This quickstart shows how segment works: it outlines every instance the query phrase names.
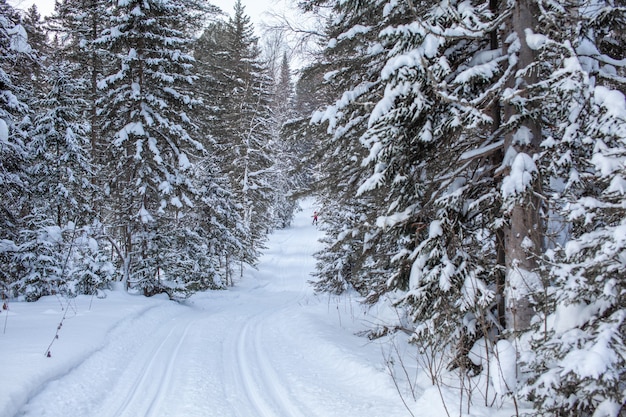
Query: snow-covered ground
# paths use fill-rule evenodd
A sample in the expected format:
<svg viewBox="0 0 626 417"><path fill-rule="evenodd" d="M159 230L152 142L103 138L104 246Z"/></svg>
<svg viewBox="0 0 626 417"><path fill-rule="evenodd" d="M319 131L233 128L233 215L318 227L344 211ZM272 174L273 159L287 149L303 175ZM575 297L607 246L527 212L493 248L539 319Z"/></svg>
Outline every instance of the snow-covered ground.
<svg viewBox="0 0 626 417"><path fill-rule="evenodd" d="M12 302L0 315L3 331L0 336L0 416L122 416L319 417L391 417L408 415L388 374L380 345L353 334L366 326L353 299L315 295L307 283L314 268L313 254L319 247L320 232L311 224L312 201L305 201L291 228L274 232L257 270L248 270L233 289L195 295L182 305L160 297L147 298L118 291L108 292L105 299L82 296L71 300L49 296L35 303Z"/></svg>
<svg viewBox="0 0 626 417"><path fill-rule="evenodd" d="M273 234L256 270L248 269L234 288L195 295L182 304L159 297L146 298L121 291L109 291L104 299L83 296L70 300L58 297L46 297L35 303L11 302L8 310L0 313L0 417L23 416L44 417L196 417L393 417L397 416L430 417L507 417L516 414L511 404L473 395L471 411L467 409L468 396L453 388L458 382L447 378L438 386L433 386L427 372L418 369L414 347L407 345L400 332L395 343L388 339L373 341L355 334L395 313L382 307L368 311L351 295L339 297L314 294L309 283L315 262L312 254L320 248L321 232L310 223L314 208L312 200L305 200L291 227Z"/></svg>

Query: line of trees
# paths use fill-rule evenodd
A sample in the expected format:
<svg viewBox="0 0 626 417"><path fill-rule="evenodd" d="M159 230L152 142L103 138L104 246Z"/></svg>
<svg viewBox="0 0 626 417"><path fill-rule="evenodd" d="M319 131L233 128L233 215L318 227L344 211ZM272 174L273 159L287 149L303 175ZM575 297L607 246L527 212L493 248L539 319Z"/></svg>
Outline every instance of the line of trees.
<svg viewBox="0 0 626 417"><path fill-rule="evenodd" d="M279 84L261 56L253 28L240 1L236 3L232 18L221 19L216 8L202 1L188 0L107 2L103 0L57 1L54 14L43 22L34 6L21 16L4 0L0 0L0 236L0 290L4 296L22 296L31 301L53 293L92 294L116 281L146 294L164 292L182 298L193 292L231 285L238 266L254 264L270 230L288 224L295 205L292 193L294 182L282 165L292 157L280 139L279 114L274 98ZM279 92L290 98L291 91Z"/></svg>
<svg viewBox="0 0 626 417"><path fill-rule="evenodd" d="M378 337L400 330L408 332L420 355L429 355L476 384L488 404L499 398L530 400L540 416L623 416L626 397L626 278L626 36L626 5L623 1L531 0L425 1L309 0L302 3L306 11L331 11L326 29L326 46L305 73L326 101L312 119L300 124L302 133L315 138L319 178L317 185L326 227L325 248L318 255L317 290L333 292L356 291L369 303L387 302L398 308L398 321L373 328L370 337ZM515 354L504 364L505 351L512 349Z"/></svg>

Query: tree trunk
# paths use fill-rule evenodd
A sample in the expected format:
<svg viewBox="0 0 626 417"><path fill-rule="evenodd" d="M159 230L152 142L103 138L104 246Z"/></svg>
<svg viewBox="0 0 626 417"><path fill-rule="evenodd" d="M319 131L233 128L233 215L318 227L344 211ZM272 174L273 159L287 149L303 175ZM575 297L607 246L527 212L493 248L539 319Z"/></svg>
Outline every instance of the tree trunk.
<svg viewBox="0 0 626 417"><path fill-rule="evenodd" d="M505 255L504 232L501 226L495 233L496 263L495 277L497 298L496 300L497 306L497 313L498 325L502 328L506 328L505 307L505 299L504 295L505 287L505 265L506 259ZM493 119L492 134L500 129L502 124L502 107L499 101L494 100L491 110L491 115ZM490 46L492 50L496 50L501 47L497 28L490 33ZM503 150L499 150L492 155L492 163L496 166L503 164L504 154ZM499 12L499 0L490 0L489 5L490 11L496 16ZM499 210L495 206L494 210ZM493 214L497 216L498 212Z"/></svg>
<svg viewBox="0 0 626 417"><path fill-rule="evenodd" d="M506 326L508 330L522 331L528 328L535 313L531 303L532 294L537 288L537 258L532 255L541 253L542 241L542 226L540 217L539 180L535 177L532 184L524 191L512 197L517 200L509 212L509 221L503 232L505 255L506 281L505 286L505 308ZM526 154L530 159L537 153L541 140L541 127L538 121L523 114L521 122L507 133L504 138L505 164L511 165L515 156ZM518 71L532 65L535 59L534 52L527 46L524 29L537 27L531 8L532 0L518 0L511 19L512 28L519 38L520 43L517 66ZM536 81L535 71L512 77L509 87L517 89L522 100L527 99L526 86ZM507 101L503 106L504 121L510 122L511 118L519 117L519 109Z"/></svg>

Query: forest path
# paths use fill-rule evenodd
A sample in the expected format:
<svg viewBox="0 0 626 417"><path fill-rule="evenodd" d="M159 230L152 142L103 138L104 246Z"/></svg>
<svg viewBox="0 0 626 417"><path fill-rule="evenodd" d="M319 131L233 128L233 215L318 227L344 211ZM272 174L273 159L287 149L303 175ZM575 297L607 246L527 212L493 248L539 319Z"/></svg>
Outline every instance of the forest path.
<svg viewBox="0 0 626 417"><path fill-rule="evenodd" d="M388 417L408 415L386 373L380 348L352 334L359 327L350 302L315 295L307 282L315 264L313 253L320 248L318 239L322 235L311 223L312 201L305 201L292 226L273 234L256 270L246 271L242 280L234 289L195 295L184 305L167 302L149 306L126 316L107 331L101 345L65 373L45 382L35 389L16 414L22 416L44 416L137 417L142 416L219 417Z"/></svg>

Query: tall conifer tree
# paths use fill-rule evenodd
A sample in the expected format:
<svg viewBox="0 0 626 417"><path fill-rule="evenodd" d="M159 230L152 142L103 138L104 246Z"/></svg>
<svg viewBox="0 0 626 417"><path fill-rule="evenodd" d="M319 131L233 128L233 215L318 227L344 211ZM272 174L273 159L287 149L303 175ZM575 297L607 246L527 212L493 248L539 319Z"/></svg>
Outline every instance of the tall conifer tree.
<svg viewBox="0 0 626 417"><path fill-rule="evenodd" d="M194 126L189 115L195 105L199 104L193 93L194 74L192 70L193 59L189 54L192 33L196 28L190 16L204 11L191 1L173 0L164 2L134 1L119 3L113 12L110 24L99 41L114 53L119 66L101 81L100 86L105 94L101 102L104 120L104 134L109 144L106 156L112 225L119 233L118 253L123 264L125 278L148 293L164 290L163 278L184 286L187 277L178 273L181 266L172 253L185 250L186 241L183 235L189 230L185 224L188 214L194 210L199 193L194 176L199 173L193 167L206 149L194 136Z"/></svg>
<svg viewBox="0 0 626 417"><path fill-rule="evenodd" d="M19 23L19 15L5 0L0 0L0 166L1 199L0 206L0 261L2 265L0 276L0 290L7 296L19 285L23 270L17 261L16 256L18 249L20 231L24 224L24 218L29 212L28 193L30 183L27 173L29 155L27 150L28 134L27 117L30 111L29 106L19 89L17 67L18 61L26 58L20 56L31 52L27 40L27 32Z"/></svg>
<svg viewBox="0 0 626 417"><path fill-rule="evenodd" d="M243 253L236 255L240 261L254 264L267 234L276 224L273 208L275 188L273 181L275 175L273 134L276 130L271 108L273 83L261 58L253 27L243 5L238 1L234 5L233 15L227 22L214 24L206 31L199 41L203 48L197 48L197 57L206 68L206 96L210 104L209 113L214 121L208 123L214 125L208 130L214 138L222 168L228 176L242 223Z"/></svg>
<svg viewBox="0 0 626 417"><path fill-rule="evenodd" d="M71 1L56 2L54 13L46 21L55 52L48 61L49 66L56 66L61 69L51 68L51 73L62 71L70 71L68 75L76 80L76 92L82 100L81 117L87 122L86 126L89 139L90 179L92 185L90 198L92 202L93 216L102 220L104 182L103 178L104 150L106 145L102 130L103 121L99 114L98 102L102 94L97 84L103 77L108 65L112 65L115 61L106 44L98 42L111 13L111 4L101 0L84 0L79 2Z"/></svg>
<svg viewBox="0 0 626 417"><path fill-rule="evenodd" d="M533 399L541 391L538 409L548 403L555 414L580 410L618 415L620 408L619 379L624 347L617 328L623 328L622 309L613 294L620 292L610 271L620 268L623 246L613 237L623 225L604 210L622 200L620 168L613 164L620 154L624 96L611 89L623 82L623 53L615 55L616 31L611 26L623 18L621 9L606 3L538 2L522 0L513 2L410 2L381 5L375 2L308 2L333 6L336 14L329 29L330 41L324 54L335 57L318 65L326 68L326 82L338 93L333 103L318 113L313 121L325 123L328 134L320 147L325 184L320 193L339 202L334 209L344 211L343 218L334 213L326 250L320 254L319 288L333 290L352 285L372 301L384 294L410 315L414 340L422 346L434 346L433 355L448 355L449 367L488 374L484 381L501 396L518 391L514 380L500 385L488 358L470 362L468 352L482 343L490 356L533 333L539 316L554 337L552 347L531 361L535 367L549 366L551 354L564 361L536 384ZM589 326L589 332L568 347L559 343L560 332L551 327L554 305L576 305L576 299L597 310L571 332ZM593 349L610 339L604 346L612 358L603 369L607 377L601 388L585 383L589 368L567 367L565 357ZM554 270L555 258L547 248L555 231L561 229L560 243L568 238L564 219L584 219L587 228L577 229ZM595 400L569 402L565 398L576 386L591 391ZM594 194L593 207L574 202L577 196ZM377 331L407 327L400 313L399 321ZM597 186L582 187L581 177L595 178ZM548 386L559 372L565 372L558 387ZM559 212L561 217L548 223L545 216ZM555 404L551 389L562 395ZM578 135L587 148L575 146ZM545 264L540 260L547 252L551 260ZM606 41L598 41L600 33L608 35ZM571 289L572 281L586 282ZM569 168L576 157L576 171ZM607 102L616 104L609 112Z"/></svg>
<svg viewBox="0 0 626 417"><path fill-rule="evenodd" d="M525 390L534 400L537 409L544 415L593 415L614 416L623 415L626 396L624 389L626 356L624 286L623 271L626 266L625 212L626 190L626 97L625 49L616 47L623 39L623 31L618 30L626 23L625 9L610 2L580 2L569 3L569 9L542 9L542 28L527 36L542 66L532 92L541 97L542 116L545 122L540 168L551 210L546 244L550 245L543 258L545 299L539 299L531 349L522 357L530 373L530 383Z"/></svg>

